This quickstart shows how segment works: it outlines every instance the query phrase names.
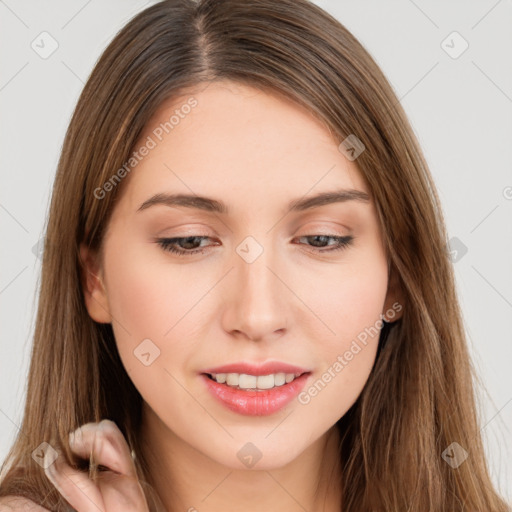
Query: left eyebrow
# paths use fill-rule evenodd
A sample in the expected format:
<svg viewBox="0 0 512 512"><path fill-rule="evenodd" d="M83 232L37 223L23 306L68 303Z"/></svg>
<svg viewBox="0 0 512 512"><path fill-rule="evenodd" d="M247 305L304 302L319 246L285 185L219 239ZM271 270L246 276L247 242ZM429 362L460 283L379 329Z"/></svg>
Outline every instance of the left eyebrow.
<svg viewBox="0 0 512 512"><path fill-rule="evenodd" d="M230 211L227 205L221 201L211 198L194 195L184 194L176 194L158 193L143 202L137 211L141 211L158 204L172 207L179 206L227 215ZM355 201L366 203L370 202L370 196L365 192L353 189L342 189L333 191L323 192L313 196L292 200L288 205L288 210L294 212L299 211L303 211L333 203Z"/></svg>

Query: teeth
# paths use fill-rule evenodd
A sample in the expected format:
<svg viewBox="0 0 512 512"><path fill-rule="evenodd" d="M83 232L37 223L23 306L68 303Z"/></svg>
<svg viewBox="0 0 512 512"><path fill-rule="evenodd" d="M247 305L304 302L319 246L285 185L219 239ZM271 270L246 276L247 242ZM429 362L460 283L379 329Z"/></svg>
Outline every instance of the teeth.
<svg viewBox="0 0 512 512"><path fill-rule="evenodd" d="M239 382L239 374L230 373L226 375L226 384L232 386L238 386Z"/></svg>
<svg viewBox="0 0 512 512"><path fill-rule="evenodd" d="M245 381L242 380L242 375L240 381L239 386L244 389L256 388L259 389L270 389L275 387L275 375L270 374L270 375L254 377L255 376L251 376L251 379L255 379L254 380L255 385L250 387L246 387L241 383L243 382L245 385Z"/></svg>
<svg viewBox="0 0 512 512"><path fill-rule="evenodd" d="M219 373L217 374L211 374L211 377L219 383L225 383L229 386L241 389L251 390L258 389L269 389L281 386L292 381L301 374L285 373L280 373L258 376L246 374L228 373Z"/></svg>
<svg viewBox="0 0 512 512"><path fill-rule="evenodd" d="M284 373L279 373L274 375L274 386L280 386L286 383L286 374ZM292 374L288 374L289 377L290 375L290 382L294 379L294 375Z"/></svg>
<svg viewBox="0 0 512 512"><path fill-rule="evenodd" d="M238 377L238 386L243 389L253 389L257 388L257 382L259 378L259 377L251 375L244 374L240 374ZM268 376L271 377L273 376Z"/></svg>

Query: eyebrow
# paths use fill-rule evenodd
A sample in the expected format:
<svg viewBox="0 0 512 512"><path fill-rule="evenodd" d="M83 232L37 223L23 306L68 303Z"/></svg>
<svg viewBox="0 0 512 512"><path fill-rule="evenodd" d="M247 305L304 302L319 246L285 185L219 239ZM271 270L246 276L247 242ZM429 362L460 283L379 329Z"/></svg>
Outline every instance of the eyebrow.
<svg viewBox="0 0 512 512"><path fill-rule="evenodd" d="M229 209L227 205L221 201L211 198L194 195L184 194L178 194L158 193L143 202L137 211L141 211L155 205L163 205L171 207L179 206L227 215L229 214ZM328 192L323 192L313 196L305 197L293 200L288 203L288 211L293 212L299 212L334 203L353 201L357 201L366 203L370 202L370 196L365 192L353 189L342 189Z"/></svg>

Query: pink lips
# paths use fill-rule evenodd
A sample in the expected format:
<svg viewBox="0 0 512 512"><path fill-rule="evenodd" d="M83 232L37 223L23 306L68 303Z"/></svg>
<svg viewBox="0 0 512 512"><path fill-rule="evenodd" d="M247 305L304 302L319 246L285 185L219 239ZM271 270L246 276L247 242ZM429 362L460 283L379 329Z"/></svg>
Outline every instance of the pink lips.
<svg viewBox="0 0 512 512"><path fill-rule="evenodd" d="M234 363L204 370L200 373L206 373L210 374L215 373L231 373L248 374L256 376L273 374L278 373L293 373L294 375L311 372L309 370L285 363L276 361L272 362L268 362L260 365L244 362Z"/></svg>
<svg viewBox="0 0 512 512"><path fill-rule="evenodd" d="M304 387L311 373L306 369L280 362L270 362L260 365L240 362L207 369L202 373L201 377L210 393L221 403L232 411L240 414L252 416L260 416L273 414L287 405L299 394ZM207 375L213 373L243 373L258 376L279 373L292 373L297 376L292 382L266 390L256 390L250 391L231 387L224 383L218 383Z"/></svg>

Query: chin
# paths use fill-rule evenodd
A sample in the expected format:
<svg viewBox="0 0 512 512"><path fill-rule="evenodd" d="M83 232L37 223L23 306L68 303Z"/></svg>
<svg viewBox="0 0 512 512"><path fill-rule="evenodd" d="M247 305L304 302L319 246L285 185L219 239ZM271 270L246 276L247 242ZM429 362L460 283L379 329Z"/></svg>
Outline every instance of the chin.
<svg viewBox="0 0 512 512"><path fill-rule="evenodd" d="M288 437L285 442L277 436L273 440L269 438L265 439L248 435L243 441L238 440L233 442L233 447L226 450L225 443L221 448L221 453L219 453L219 458L214 457L219 463L234 470L246 469L251 471L258 470L264 471L282 468L291 463L296 457L300 455L301 447L299 442L294 442ZM234 452L235 457L229 456Z"/></svg>

